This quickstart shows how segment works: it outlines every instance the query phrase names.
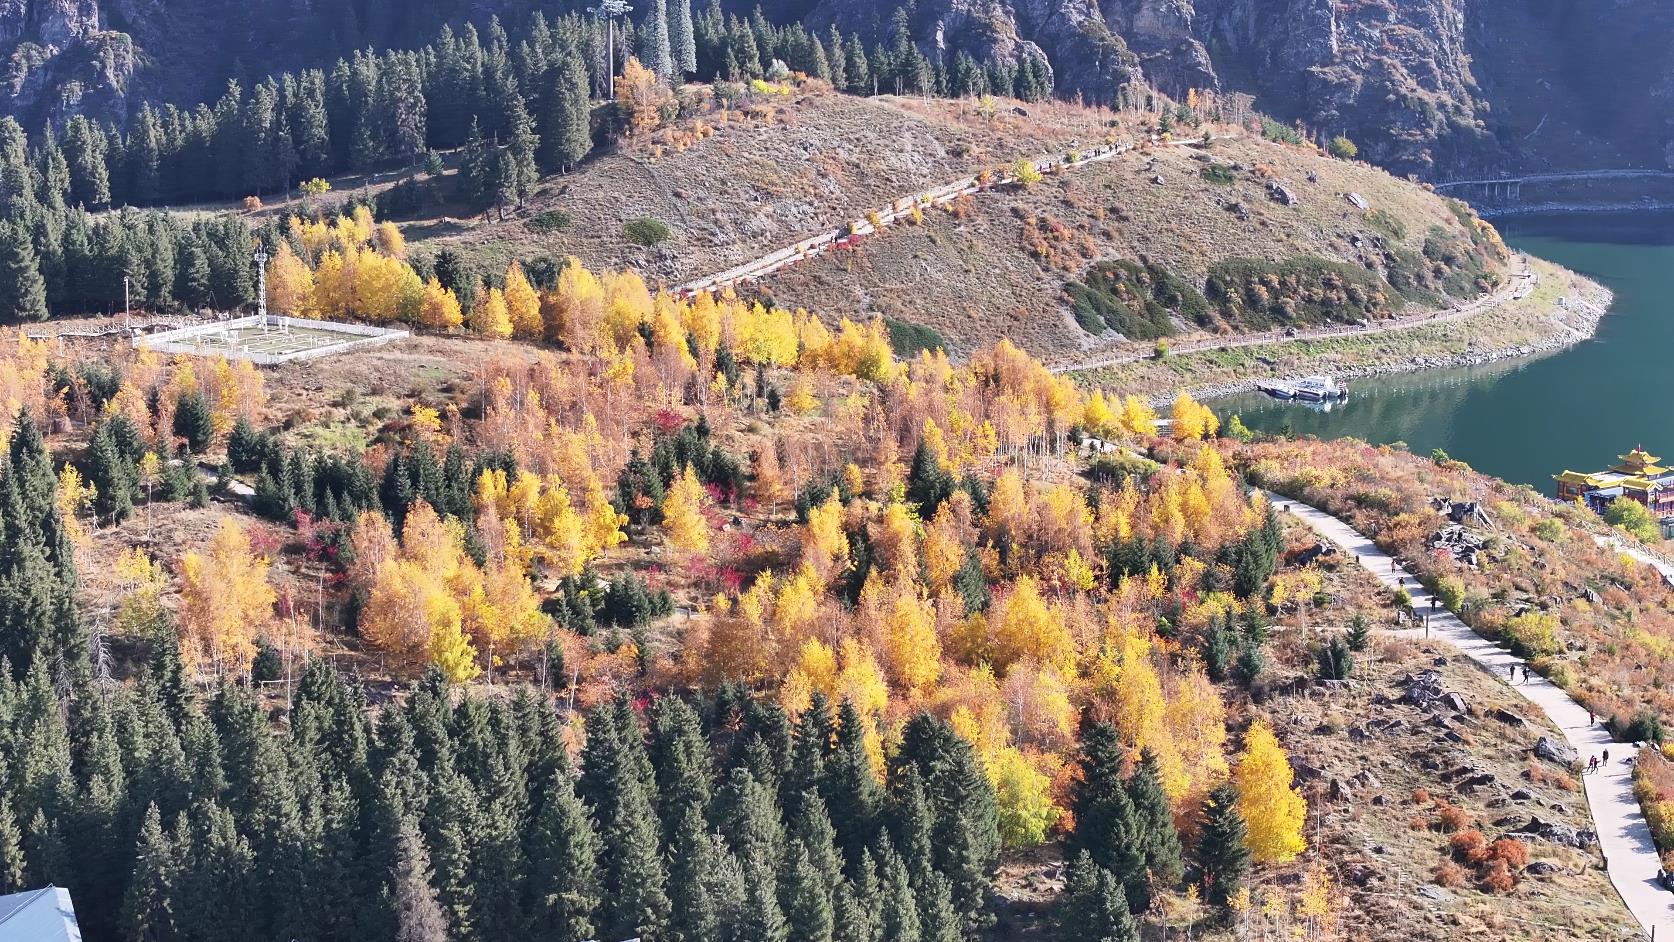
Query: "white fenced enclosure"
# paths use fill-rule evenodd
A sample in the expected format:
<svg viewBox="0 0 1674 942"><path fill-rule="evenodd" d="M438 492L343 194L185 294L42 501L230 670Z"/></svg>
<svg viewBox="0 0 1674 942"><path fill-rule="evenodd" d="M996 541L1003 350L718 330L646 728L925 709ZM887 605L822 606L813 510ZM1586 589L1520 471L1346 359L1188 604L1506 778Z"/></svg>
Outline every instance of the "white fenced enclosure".
<svg viewBox="0 0 1674 942"><path fill-rule="evenodd" d="M260 314L222 321L188 326L135 338L135 346L167 353L179 353L244 360L260 365L272 365L327 356L351 350L398 341L411 336L407 330Z"/></svg>

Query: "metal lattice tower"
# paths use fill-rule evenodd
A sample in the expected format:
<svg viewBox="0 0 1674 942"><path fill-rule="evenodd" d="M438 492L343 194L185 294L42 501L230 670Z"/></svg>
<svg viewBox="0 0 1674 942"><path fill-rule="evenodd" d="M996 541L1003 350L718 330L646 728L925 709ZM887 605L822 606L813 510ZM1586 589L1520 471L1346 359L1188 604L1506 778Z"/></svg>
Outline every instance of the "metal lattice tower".
<svg viewBox="0 0 1674 942"><path fill-rule="evenodd" d="M624 17L634 9L624 0L602 0L599 4L588 11L605 20L607 25L607 94L610 99L614 101L614 24L617 17Z"/></svg>
<svg viewBox="0 0 1674 942"><path fill-rule="evenodd" d="M267 305L265 284L266 278L265 267L268 257L264 246L258 246L254 253L253 258L258 270L258 315L265 319L267 312Z"/></svg>

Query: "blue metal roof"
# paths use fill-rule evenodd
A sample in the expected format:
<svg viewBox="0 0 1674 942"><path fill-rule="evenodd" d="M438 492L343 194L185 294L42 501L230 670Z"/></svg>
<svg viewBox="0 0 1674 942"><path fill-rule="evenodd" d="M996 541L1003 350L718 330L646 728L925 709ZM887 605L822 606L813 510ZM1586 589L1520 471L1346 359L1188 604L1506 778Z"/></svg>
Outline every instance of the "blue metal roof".
<svg viewBox="0 0 1674 942"><path fill-rule="evenodd" d="M82 938L68 890L50 885L41 889L0 896L0 942L81 942Z"/></svg>

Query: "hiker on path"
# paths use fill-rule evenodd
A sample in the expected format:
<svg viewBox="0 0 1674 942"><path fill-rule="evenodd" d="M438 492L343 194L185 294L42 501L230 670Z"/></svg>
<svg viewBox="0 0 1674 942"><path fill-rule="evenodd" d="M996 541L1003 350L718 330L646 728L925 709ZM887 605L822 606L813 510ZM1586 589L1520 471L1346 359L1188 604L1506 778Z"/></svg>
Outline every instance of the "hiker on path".
<svg viewBox="0 0 1674 942"><path fill-rule="evenodd" d="M1602 760L1601 764L1607 766L1609 759L1609 753L1607 749L1602 752Z"/></svg>
<svg viewBox="0 0 1674 942"><path fill-rule="evenodd" d="M1596 755L1589 756L1588 769L1589 772L1596 771L1598 766L1598 759Z"/></svg>

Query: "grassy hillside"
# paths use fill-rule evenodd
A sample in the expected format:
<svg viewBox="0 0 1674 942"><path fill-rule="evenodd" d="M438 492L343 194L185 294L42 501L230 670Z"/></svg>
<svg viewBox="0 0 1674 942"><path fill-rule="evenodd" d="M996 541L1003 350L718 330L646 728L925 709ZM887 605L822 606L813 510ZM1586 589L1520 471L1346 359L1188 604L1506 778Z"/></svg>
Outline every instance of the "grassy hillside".
<svg viewBox="0 0 1674 942"><path fill-rule="evenodd" d="M982 117L972 102L889 97L863 98L813 91L791 95L763 95L751 104L687 119L602 152L574 173L547 178L526 206L503 224L477 207L447 206L450 216L416 219L403 227L419 253L451 248L487 270L502 270L508 260L576 255L597 266L638 268L650 281L675 283L731 267L851 220L898 197L985 168L1103 138L1100 114L1065 104L999 104L993 117ZM623 228L644 218L665 224L668 238L651 245L636 244Z"/></svg>
<svg viewBox="0 0 1674 942"><path fill-rule="evenodd" d="M921 227L897 229L852 251L793 268L772 280L767 288L780 303L838 314L880 313L889 318L925 324L941 332L954 349L967 350L1003 333L1041 356L1195 331L1230 332L1393 315L1405 306L1446 304L1445 296L1475 293L1474 264L1498 272L1499 260L1467 259L1474 224L1441 198L1370 167L1337 161L1297 148L1237 137L1204 148L1160 147L1054 174L1030 188L979 194L945 212L928 213ZM1244 286L1290 267L1330 272L1333 263L1344 264L1342 280L1360 279L1384 300L1370 305L1350 302L1337 311L1311 310L1304 291L1292 317L1217 297L1210 283ZM1131 311L1120 319L1100 315L1096 294ZM1285 186L1295 199L1290 206L1269 195L1269 183ZM1112 261L1146 271L1111 278ZM1186 286L1190 299L1179 299L1167 283ZM1370 209L1358 209L1345 194L1363 196Z"/></svg>
<svg viewBox="0 0 1674 942"><path fill-rule="evenodd" d="M1050 173L1033 187L1003 186L981 192L839 251L796 264L755 287L781 305L806 307L830 317L881 314L895 324L934 330L956 352L967 352L1003 334L1045 357L1193 332L1230 333L1384 317L1475 293L1499 275L1498 242L1458 206L1368 166L1329 159L1308 148L1269 143L1236 128L1217 128L1211 145L1143 144L1130 154ZM805 88L791 95L764 94L740 108L714 109L628 141L570 174L546 179L529 202L503 221L478 207L445 202L452 172L408 198L419 207L403 228L419 256L449 248L485 275L509 262L578 256L596 266L630 266L665 286L720 271L856 219L905 195L980 171L1007 169L1018 159L1149 137L1138 117L1057 104L1028 106L903 98L852 98Z"/></svg>

